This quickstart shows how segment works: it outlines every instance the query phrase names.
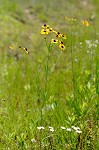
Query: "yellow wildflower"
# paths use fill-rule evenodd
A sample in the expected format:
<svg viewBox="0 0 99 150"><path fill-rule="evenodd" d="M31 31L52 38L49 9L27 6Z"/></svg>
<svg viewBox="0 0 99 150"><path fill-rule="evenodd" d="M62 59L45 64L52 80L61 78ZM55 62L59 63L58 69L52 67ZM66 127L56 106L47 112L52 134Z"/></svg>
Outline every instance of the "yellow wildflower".
<svg viewBox="0 0 99 150"><path fill-rule="evenodd" d="M28 50L26 49L28 48L23 47L23 50L28 54L29 54Z"/></svg>
<svg viewBox="0 0 99 150"><path fill-rule="evenodd" d="M43 34L49 34L49 29L42 29L40 33Z"/></svg>
<svg viewBox="0 0 99 150"><path fill-rule="evenodd" d="M72 21L76 22L77 21L76 18L71 18L66 16L65 19L68 21Z"/></svg>
<svg viewBox="0 0 99 150"><path fill-rule="evenodd" d="M59 40L51 39L51 43L55 43L55 44L59 42L57 41Z"/></svg>
<svg viewBox="0 0 99 150"><path fill-rule="evenodd" d="M68 21L70 21L70 18L66 16L65 19Z"/></svg>
<svg viewBox="0 0 99 150"><path fill-rule="evenodd" d="M42 27L44 29L49 28L49 25L44 24Z"/></svg>
<svg viewBox="0 0 99 150"><path fill-rule="evenodd" d="M49 28L49 32L53 31L53 29L51 28Z"/></svg>
<svg viewBox="0 0 99 150"><path fill-rule="evenodd" d="M63 33L62 36L64 39L67 39L65 35Z"/></svg>
<svg viewBox="0 0 99 150"><path fill-rule="evenodd" d="M82 20L82 23L83 25L88 27L89 26L89 22L86 20Z"/></svg>
<svg viewBox="0 0 99 150"><path fill-rule="evenodd" d="M19 44L19 48L24 50L28 55L29 53L28 51L27 48L23 47L20 45Z"/></svg>
<svg viewBox="0 0 99 150"><path fill-rule="evenodd" d="M14 49L14 46L12 45L9 46L10 49Z"/></svg>
<svg viewBox="0 0 99 150"><path fill-rule="evenodd" d="M57 38L63 36L59 33L61 32L56 32L56 36Z"/></svg>
<svg viewBox="0 0 99 150"><path fill-rule="evenodd" d="M60 41L59 48L63 50L65 49L65 46L62 41Z"/></svg>

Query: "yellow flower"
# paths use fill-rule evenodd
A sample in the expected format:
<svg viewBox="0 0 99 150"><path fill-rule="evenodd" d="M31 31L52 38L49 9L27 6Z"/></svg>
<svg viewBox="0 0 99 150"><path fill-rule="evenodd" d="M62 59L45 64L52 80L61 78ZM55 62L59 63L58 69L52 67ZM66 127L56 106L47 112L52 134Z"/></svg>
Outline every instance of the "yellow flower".
<svg viewBox="0 0 99 150"><path fill-rule="evenodd" d="M70 21L70 18L66 16L65 19L68 21Z"/></svg>
<svg viewBox="0 0 99 150"><path fill-rule="evenodd" d="M82 23L83 25L88 27L89 26L89 22L86 20L82 20Z"/></svg>
<svg viewBox="0 0 99 150"><path fill-rule="evenodd" d="M68 21L72 21L76 22L77 21L76 18L71 18L66 16L65 19Z"/></svg>
<svg viewBox="0 0 99 150"><path fill-rule="evenodd" d="M49 25L44 24L42 27L44 29L49 28Z"/></svg>
<svg viewBox="0 0 99 150"><path fill-rule="evenodd" d="M65 35L63 33L62 36L64 39L67 39Z"/></svg>
<svg viewBox="0 0 99 150"><path fill-rule="evenodd" d="M59 33L61 32L56 32L56 36L57 38L63 36Z"/></svg>
<svg viewBox="0 0 99 150"><path fill-rule="evenodd" d="M59 40L51 39L51 43L55 43L55 44L59 42L57 41Z"/></svg>
<svg viewBox="0 0 99 150"><path fill-rule="evenodd" d="M28 54L29 54L28 50L26 49L28 48L23 47L23 50Z"/></svg>
<svg viewBox="0 0 99 150"><path fill-rule="evenodd" d="M10 49L14 49L14 46L12 45L9 46Z"/></svg>
<svg viewBox="0 0 99 150"><path fill-rule="evenodd" d="M51 32L54 30L52 28L48 28L50 33Z"/></svg>
<svg viewBox="0 0 99 150"><path fill-rule="evenodd" d="M43 34L49 34L50 30L49 32L49 29L42 29L40 33Z"/></svg>
<svg viewBox="0 0 99 150"><path fill-rule="evenodd" d="M62 41L61 41L59 45L59 48L63 50L65 49L65 46Z"/></svg>

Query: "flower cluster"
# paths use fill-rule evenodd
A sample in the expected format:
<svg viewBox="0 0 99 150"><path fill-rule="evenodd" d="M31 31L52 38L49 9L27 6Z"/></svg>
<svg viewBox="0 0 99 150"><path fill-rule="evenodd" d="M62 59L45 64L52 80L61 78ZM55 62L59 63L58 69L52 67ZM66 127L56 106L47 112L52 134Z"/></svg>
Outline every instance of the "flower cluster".
<svg viewBox="0 0 99 150"><path fill-rule="evenodd" d="M87 43L88 48L96 48L98 46L99 42L98 40L92 41L94 40L85 40L86 45Z"/></svg>
<svg viewBox="0 0 99 150"><path fill-rule="evenodd" d="M66 16L66 18L65 16L66 21L71 22L77 22L77 21L82 23L84 26L88 27L89 26L89 22L86 20L78 20L75 18L71 18Z"/></svg>
<svg viewBox="0 0 99 150"><path fill-rule="evenodd" d="M71 21L76 22L77 21L76 18L71 18L66 16L65 18L67 21Z"/></svg>
<svg viewBox="0 0 99 150"><path fill-rule="evenodd" d="M23 50L28 54L29 54L28 49L25 47L21 47L23 46L19 45L18 48ZM9 47L9 48L13 50L17 48L18 47L16 47L11 44Z"/></svg>
<svg viewBox="0 0 99 150"><path fill-rule="evenodd" d="M87 53L92 55L95 54L95 50L97 47L99 43L99 41L97 40L85 40L85 41L87 48Z"/></svg>
<svg viewBox="0 0 99 150"><path fill-rule="evenodd" d="M49 25L44 24L42 27L41 32L40 33L44 35L46 34L47 35L52 33L55 34L55 38L53 39L51 39L50 43L53 44L59 44L59 48L62 50L66 49L65 48L65 44L64 46L63 39L67 40L65 39L67 39L65 35L60 33L61 32L58 32L49 27Z"/></svg>
<svg viewBox="0 0 99 150"><path fill-rule="evenodd" d="M71 126L71 128L67 128L63 126L60 127L61 130L65 130L69 132L74 131L77 133L80 133L78 134L82 133L81 129L79 127ZM50 132L54 132L55 130L52 126L48 126L48 128ZM42 130L47 129L45 127L41 126L37 127L38 130Z"/></svg>
<svg viewBox="0 0 99 150"><path fill-rule="evenodd" d="M82 24L87 27L89 26L89 22L86 20L82 20Z"/></svg>

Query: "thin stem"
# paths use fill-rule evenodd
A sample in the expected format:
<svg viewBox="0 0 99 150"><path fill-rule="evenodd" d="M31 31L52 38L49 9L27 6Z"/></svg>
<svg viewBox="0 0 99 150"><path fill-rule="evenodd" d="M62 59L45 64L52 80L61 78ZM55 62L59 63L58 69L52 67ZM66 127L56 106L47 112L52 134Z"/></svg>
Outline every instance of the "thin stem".
<svg viewBox="0 0 99 150"><path fill-rule="evenodd" d="M56 65L61 56L62 52L61 50L61 52L58 56L54 64L53 65L50 70L50 75L54 70Z"/></svg>
<svg viewBox="0 0 99 150"><path fill-rule="evenodd" d="M74 70L73 57L73 42L72 29L72 23L70 24L71 30L71 65L72 73L72 77L73 89L73 93L75 97L75 91L74 93L75 89L75 87L74 83L75 85L74 80Z"/></svg>

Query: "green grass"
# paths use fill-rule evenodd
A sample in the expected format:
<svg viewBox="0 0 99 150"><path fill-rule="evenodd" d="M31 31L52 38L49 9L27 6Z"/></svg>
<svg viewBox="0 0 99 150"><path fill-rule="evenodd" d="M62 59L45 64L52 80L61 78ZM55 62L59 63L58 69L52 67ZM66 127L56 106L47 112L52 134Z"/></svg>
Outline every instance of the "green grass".
<svg viewBox="0 0 99 150"><path fill-rule="evenodd" d="M98 13L99 15L98 5L98 1L88 1L88 4L78 1L76 2L72 0L67 2L58 0L52 1L39 0L35 1L17 1L8 0L5 2L1 0L0 5L1 12L0 15L0 34L1 38L0 45L0 149L3 150L51 150L49 149L58 150L97 150L99 146L99 93L99 30L98 28L99 24ZM52 34L47 36L48 45L45 44L44 36L40 34L41 26L45 23L49 24L51 27L67 36L67 40L64 40L66 48L63 52L57 45L53 46L51 52L49 39L54 38ZM70 17L77 18L77 22L72 24L65 19L66 16ZM88 20L90 25L86 28L81 22L81 20ZM30 54L26 54L24 50L18 48L20 45L27 48ZM81 133L77 133L73 126L79 127L82 132ZM14 45L14 50L9 48L10 44ZM41 127L42 126L45 128L40 130L36 127ZM50 130L49 126L53 127Z"/></svg>

